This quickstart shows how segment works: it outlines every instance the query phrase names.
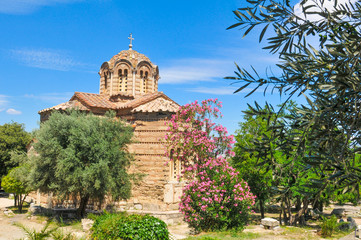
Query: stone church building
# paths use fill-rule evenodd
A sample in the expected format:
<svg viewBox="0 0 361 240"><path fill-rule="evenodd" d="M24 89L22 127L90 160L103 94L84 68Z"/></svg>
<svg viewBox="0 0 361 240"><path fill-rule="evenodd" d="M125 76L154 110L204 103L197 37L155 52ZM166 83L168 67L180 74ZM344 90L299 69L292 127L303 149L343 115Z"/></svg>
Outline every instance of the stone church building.
<svg viewBox="0 0 361 240"><path fill-rule="evenodd" d="M75 92L69 101L56 106L39 111L41 121L45 121L53 111L63 111L69 108L76 108L80 110L91 112L96 115L102 115L109 110L115 111L118 117L127 121L134 129L134 142L129 147L129 151L134 154L135 161L130 170L132 172L145 174L141 182L133 184L132 195L131 199L115 203L114 207L119 210L151 212L162 214L175 214L178 206L183 185L176 180L180 172L179 165L171 162L166 165L165 148L162 144L166 131L165 121L178 110L179 105L162 92L158 92L159 68L150 61L148 57L132 49L131 43L129 49L120 52L101 65L99 72L100 77L99 94L80 92ZM42 200L38 197L39 202L49 201L49 197Z"/></svg>

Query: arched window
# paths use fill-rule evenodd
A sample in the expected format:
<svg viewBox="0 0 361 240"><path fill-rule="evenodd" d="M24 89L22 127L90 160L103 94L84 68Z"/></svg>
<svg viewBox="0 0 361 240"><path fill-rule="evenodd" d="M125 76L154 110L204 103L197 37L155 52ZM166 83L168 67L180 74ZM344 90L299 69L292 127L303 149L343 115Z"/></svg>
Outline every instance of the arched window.
<svg viewBox="0 0 361 240"><path fill-rule="evenodd" d="M123 83L124 87L124 92L127 92L127 87L128 73L128 69L124 69L124 80L123 78L124 85Z"/></svg>
<svg viewBox="0 0 361 240"><path fill-rule="evenodd" d="M147 85L147 80L148 72L146 71L140 70L140 89L139 89L141 93L145 93L147 92L147 88L146 83Z"/></svg>
<svg viewBox="0 0 361 240"><path fill-rule="evenodd" d="M121 69L118 70L119 82L119 89L120 91L125 92L127 91L127 80L128 70L126 69L124 69L124 71Z"/></svg>
<svg viewBox="0 0 361 240"><path fill-rule="evenodd" d="M108 87L108 84L107 73L104 73L104 90L106 91Z"/></svg>
<svg viewBox="0 0 361 240"><path fill-rule="evenodd" d="M146 93L147 91L147 83L148 75L148 71L145 71L145 75L143 79L143 92Z"/></svg>
<svg viewBox="0 0 361 240"><path fill-rule="evenodd" d="M123 83L124 81L123 80L122 69L120 69L118 70L119 84L119 91L123 91Z"/></svg>

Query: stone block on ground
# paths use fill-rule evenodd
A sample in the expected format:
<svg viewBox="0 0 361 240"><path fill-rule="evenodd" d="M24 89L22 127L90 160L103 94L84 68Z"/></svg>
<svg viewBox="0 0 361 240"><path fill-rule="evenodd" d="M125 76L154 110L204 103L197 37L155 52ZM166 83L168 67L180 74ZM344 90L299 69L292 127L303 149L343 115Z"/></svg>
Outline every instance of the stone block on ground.
<svg viewBox="0 0 361 240"><path fill-rule="evenodd" d="M361 225L358 225L356 229L356 231L355 236L359 238L361 238Z"/></svg>
<svg viewBox="0 0 361 240"><path fill-rule="evenodd" d="M355 221L352 217L347 217L347 221L349 225L349 229L354 229L358 226L357 225Z"/></svg>
<svg viewBox="0 0 361 240"><path fill-rule="evenodd" d="M310 211L309 209L309 214L313 219L317 219L322 215L322 211L321 213L318 209L312 209Z"/></svg>
<svg viewBox="0 0 361 240"><path fill-rule="evenodd" d="M279 221L275 219L271 218L265 218L261 220L261 225L266 229L272 229L272 230L276 228L278 225L279 227Z"/></svg>
<svg viewBox="0 0 361 240"><path fill-rule="evenodd" d="M3 213L5 214L3 215L9 216L13 216L14 215L13 211L9 209L5 209Z"/></svg>
<svg viewBox="0 0 361 240"><path fill-rule="evenodd" d="M82 219L81 222L82 225L82 229L86 232L90 230L90 229L93 225L94 221L91 219Z"/></svg>
<svg viewBox="0 0 361 240"><path fill-rule="evenodd" d="M332 210L331 215L335 215L340 218L344 216L345 216L345 209L343 208L336 208Z"/></svg>
<svg viewBox="0 0 361 240"><path fill-rule="evenodd" d="M355 217L359 217L360 215L360 207L358 206L354 206L346 205L342 207L344 208L342 209L345 209L345 213L343 213L347 216Z"/></svg>
<svg viewBox="0 0 361 240"><path fill-rule="evenodd" d="M134 204L134 208L137 210L142 210L143 208L142 204L136 203L138 204Z"/></svg>
<svg viewBox="0 0 361 240"><path fill-rule="evenodd" d="M33 203L31 203L29 209L28 207L28 212L30 212L32 214L38 214L42 212L42 207L38 205L36 205Z"/></svg>

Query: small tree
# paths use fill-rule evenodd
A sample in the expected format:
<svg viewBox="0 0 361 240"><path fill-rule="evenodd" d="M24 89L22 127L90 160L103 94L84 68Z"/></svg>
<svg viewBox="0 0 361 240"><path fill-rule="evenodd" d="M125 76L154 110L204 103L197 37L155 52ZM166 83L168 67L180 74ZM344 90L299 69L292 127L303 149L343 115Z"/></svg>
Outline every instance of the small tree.
<svg viewBox="0 0 361 240"><path fill-rule="evenodd" d="M228 136L226 128L216 124L211 120L212 116L216 118L221 116L219 109L222 105L216 100L203 100L202 103L195 102L181 107L168 123L169 128L165 138L168 148L168 155L171 161L180 161L184 169L182 174L191 181L185 187L181 198L180 209L189 225L197 230L213 230L237 228L241 230L246 222L247 222L251 207L254 203L255 196L249 190L247 183L242 180L237 172L230 166L224 157L229 157L234 155L231 149L233 142L233 136Z"/></svg>
<svg viewBox="0 0 361 240"><path fill-rule="evenodd" d="M14 167L19 166L15 163L11 163L11 152L13 151L26 152L26 146L30 143L31 139L31 135L24 130L24 125L14 122L11 123L7 123L0 126L0 177L7 175L8 171ZM1 181L0 184L1 187Z"/></svg>
<svg viewBox="0 0 361 240"><path fill-rule="evenodd" d="M21 213L25 199L28 194L32 189L28 183L30 183L23 177L28 175L24 172L25 168L24 166L20 166L10 170L8 174L2 178L2 183L4 191L8 193L12 193L14 196L14 206L17 206L18 208L19 213Z"/></svg>
<svg viewBox="0 0 361 240"><path fill-rule="evenodd" d="M79 197L80 201L77 213L79 217L84 217L86 206L90 198L102 201L106 195L112 195L115 200L130 198L131 184L127 170L130 164L132 157L127 150L127 144L131 143L132 132L132 128L122 121L116 118L114 113L108 113L105 117L100 117L77 111L70 111L65 113L54 112L46 122L42 123L40 129L35 133L36 141L33 148L40 156L34 157L32 174L32 178L34 186L44 192L53 192L59 197L63 198L71 196Z"/></svg>

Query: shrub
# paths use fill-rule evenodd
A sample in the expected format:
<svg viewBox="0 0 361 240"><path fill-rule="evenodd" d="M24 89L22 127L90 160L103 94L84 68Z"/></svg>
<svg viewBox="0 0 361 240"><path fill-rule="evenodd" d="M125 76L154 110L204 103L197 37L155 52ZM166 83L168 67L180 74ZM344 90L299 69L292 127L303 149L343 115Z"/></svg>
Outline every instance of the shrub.
<svg viewBox="0 0 361 240"><path fill-rule="evenodd" d="M219 158L210 160L205 164L199 167L198 177L189 183L185 188L181 198L180 209L189 225L197 230L207 231L212 230L221 230L232 229L243 230L245 224L247 223L251 209L255 202L255 196L251 193L247 183L240 178L237 172L230 166L226 160Z"/></svg>
<svg viewBox="0 0 361 240"><path fill-rule="evenodd" d="M321 230L321 235L324 237L331 237L333 233L337 230L339 224L337 222L337 217L334 215L332 215L329 219L325 217L322 219Z"/></svg>
<svg viewBox="0 0 361 240"><path fill-rule="evenodd" d="M105 239L109 239L138 240L145 240L160 239L165 240L169 239L169 233L166 224L161 220L152 216L146 215L126 215L122 213L114 214L106 213L96 218L92 228L92 238L96 240Z"/></svg>
<svg viewBox="0 0 361 240"><path fill-rule="evenodd" d="M14 225L22 229L25 233L27 237L26 238L26 239L31 240L42 240L49 239L55 231L57 231L58 228L50 228L49 230L49 227L51 223L49 220L46 225L39 231L35 230L36 229L31 229L19 223L14 223Z"/></svg>

